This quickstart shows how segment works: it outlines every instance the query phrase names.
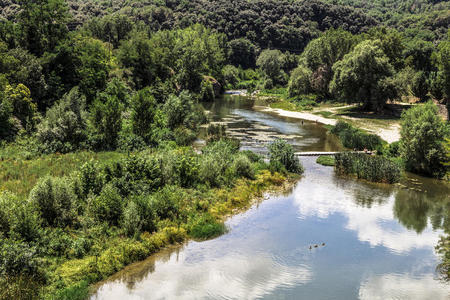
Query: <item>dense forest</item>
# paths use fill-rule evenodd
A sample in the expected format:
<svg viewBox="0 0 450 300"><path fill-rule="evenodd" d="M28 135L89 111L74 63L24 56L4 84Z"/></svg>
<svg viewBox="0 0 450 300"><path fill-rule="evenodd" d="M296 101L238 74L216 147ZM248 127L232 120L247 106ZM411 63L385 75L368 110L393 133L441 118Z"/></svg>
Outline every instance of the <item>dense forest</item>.
<svg viewBox="0 0 450 300"><path fill-rule="evenodd" d="M7 192L0 194L0 298L81 299L86 296L87 286L112 274L131 262L142 259L168 244L191 238L209 238L225 231L222 216L249 204L251 197L304 171L294 157L292 147L280 141L271 146L269 164L251 152L240 153L238 142L224 136L224 128L209 125L207 131L207 146L198 154L190 146L209 119L201 106L201 101L211 101L227 88L270 91L275 88L286 89L290 102L318 102L326 100L360 103L363 110L382 112L389 101L409 99L447 104L450 97L450 3L446 1L364 1L212 0L122 1L68 0L0 0L0 159L11 167L1 173L12 178L18 163L51 165L54 159L62 159L60 176L33 176L14 194ZM410 154L423 146L419 143L402 143L405 163L410 171L441 179L446 173L443 139L448 136L448 126L437 116L437 109L428 103L424 109L405 114L405 134L429 134L429 128L414 128L418 117L435 126L427 157ZM395 182L400 168L386 164L396 172L389 181ZM344 136L360 134L347 127Z"/></svg>

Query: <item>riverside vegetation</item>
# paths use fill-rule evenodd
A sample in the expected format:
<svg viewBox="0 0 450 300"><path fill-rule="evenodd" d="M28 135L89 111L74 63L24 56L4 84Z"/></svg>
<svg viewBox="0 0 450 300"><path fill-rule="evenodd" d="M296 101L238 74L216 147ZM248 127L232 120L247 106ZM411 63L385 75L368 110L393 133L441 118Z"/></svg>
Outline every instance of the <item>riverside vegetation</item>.
<svg viewBox="0 0 450 300"><path fill-rule="evenodd" d="M387 101L413 96L425 100L431 98L445 104L450 94L450 35L448 31L448 1L420 1L422 9L395 5L394 15L376 15L371 4L355 10L356 1L344 1L346 6L325 1L204 1L176 1L7 0L0 3L0 221L0 298L19 298L80 299L85 297L89 285L169 244L182 241L188 237L202 239L224 232L223 216L249 204L252 197L273 186L279 185L294 172L301 173L303 168L294 160L293 149L280 140L271 145L271 161L268 165L250 152L238 153L236 144L222 136L213 136L199 155L190 147L202 125L209 121L199 102L213 100L225 88L263 89L265 93L282 90L289 102L307 107L326 99L361 103L364 110L381 111ZM442 178L446 173L444 140L448 137L448 125L441 120L432 104L425 104L404 113L401 143L388 146L377 138L342 124L335 130L349 148L375 148L380 154L396 156L409 171ZM360 166L372 166L373 162L357 158L357 165L347 169L361 177L389 182L394 176L385 177L361 170ZM448 271L448 242L443 242L447 266ZM413 26L407 25L410 19L422 20Z"/></svg>
<svg viewBox="0 0 450 300"><path fill-rule="evenodd" d="M248 207L253 199L272 187L282 185L289 176L286 169L301 173L303 168L294 157L292 147L281 141L275 142L269 166L258 156L250 152L239 152L235 142L222 139L209 143L199 155L189 147L180 147L172 143L156 149L139 152L115 161L100 164L92 160L82 165L80 169L63 177L46 176L39 180L25 199L10 193L3 193L0 197L0 233L3 239L0 245L1 299L17 298L84 299L88 292L88 285L115 273L128 264L143 259L167 245L182 242L187 238L206 239L222 234L226 230L222 219L236 210ZM280 171L271 173L269 169Z"/></svg>

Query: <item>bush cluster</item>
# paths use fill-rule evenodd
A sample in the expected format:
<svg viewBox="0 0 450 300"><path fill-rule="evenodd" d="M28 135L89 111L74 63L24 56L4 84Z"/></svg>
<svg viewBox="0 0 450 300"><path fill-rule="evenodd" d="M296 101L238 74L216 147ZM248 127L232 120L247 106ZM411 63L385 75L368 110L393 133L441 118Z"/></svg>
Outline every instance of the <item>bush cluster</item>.
<svg viewBox="0 0 450 300"><path fill-rule="evenodd" d="M238 152L239 145L231 140L223 139L208 143L199 155L191 148L167 144L163 148L140 152L119 160L101 165L91 160L70 175L62 178L49 176L40 179L31 191L27 200L22 200L11 194L5 193L0 195L0 235L2 239L0 245L1 275L12 277L25 274L34 278L39 275L38 260L52 258L75 260L97 255L98 259L94 266L89 262L89 266L97 270L93 274L99 274L100 278L109 275L131 262L145 257L168 243L182 240L186 234L197 239L211 238L224 232L226 228L218 215L210 212L208 208L218 201L228 201L215 199L208 191L231 188L237 181L246 183L250 179L260 180L258 175L266 166L260 157L250 152ZM131 242L111 246L104 238L114 239L125 235ZM159 242L142 237L145 232L150 233L161 232L163 241ZM289 162L283 157L284 149L279 149L280 159L285 163ZM292 164L287 164L288 169L292 170ZM242 199L248 199L247 191ZM184 229L178 229L181 224Z"/></svg>
<svg viewBox="0 0 450 300"><path fill-rule="evenodd" d="M372 156L361 153L356 153L345 152L336 154L335 159L335 169L338 174L351 175L356 175L358 179L363 179L375 182L395 183L400 180L401 172L401 168L398 163L393 161L388 158L380 156Z"/></svg>
<svg viewBox="0 0 450 300"><path fill-rule="evenodd" d="M284 140L279 139L269 145L270 166L272 170L280 172L281 171L286 170L293 173L302 174L304 171L304 169L298 158L295 157L293 147Z"/></svg>
<svg viewBox="0 0 450 300"><path fill-rule="evenodd" d="M351 149L362 150L366 149L369 150L381 150L384 143L382 139L378 135L372 134L368 134L362 131L343 121L338 121L336 125L332 128L331 132L339 137L344 147Z"/></svg>

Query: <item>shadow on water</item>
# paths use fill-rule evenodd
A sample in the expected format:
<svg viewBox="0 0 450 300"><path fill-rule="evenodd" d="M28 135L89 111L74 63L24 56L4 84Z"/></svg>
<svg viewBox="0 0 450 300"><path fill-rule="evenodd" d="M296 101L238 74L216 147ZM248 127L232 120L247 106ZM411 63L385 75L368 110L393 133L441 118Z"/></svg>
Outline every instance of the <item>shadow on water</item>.
<svg viewBox="0 0 450 300"><path fill-rule="evenodd" d="M315 163L315 157L301 158L306 173L292 189L269 197L246 212L235 216L227 221L230 232L215 239L203 242L192 241L181 247L168 249L141 262L128 267L99 285L91 299L253 299L257 298L280 299L450 299L450 285L437 280L435 269L439 261L434 249L442 233L449 232L450 196L450 186L442 182L408 174L399 185L377 184L336 176L332 167L325 167ZM216 121L226 121L250 136L255 129L287 135L299 135L290 141L299 149L324 150L326 137L325 128L312 123L317 129L308 129L291 120L252 113L253 103L232 100L232 104L212 103L208 108ZM314 143L304 141L315 134L319 134ZM264 146L255 146L250 139L249 146L264 151ZM231 114L236 114L236 119L232 121Z"/></svg>

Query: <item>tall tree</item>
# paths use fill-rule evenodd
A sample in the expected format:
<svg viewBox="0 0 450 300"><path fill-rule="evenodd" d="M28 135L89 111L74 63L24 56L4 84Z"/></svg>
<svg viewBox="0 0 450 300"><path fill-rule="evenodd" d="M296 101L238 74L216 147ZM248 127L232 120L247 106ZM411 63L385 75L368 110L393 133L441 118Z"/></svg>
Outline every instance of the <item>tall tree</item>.
<svg viewBox="0 0 450 300"><path fill-rule="evenodd" d="M70 18L67 5L64 0L19 0L22 10L18 17L18 21L21 28L21 44L32 53L38 56L42 55L45 51L53 51L57 44L67 36L68 32L67 24Z"/></svg>
<svg viewBox="0 0 450 300"><path fill-rule="evenodd" d="M446 168L443 163L446 161L444 145L443 147L444 140L449 134L449 129L438 113L438 107L431 102L425 104L416 106L406 111L402 114L400 152L405 162L407 169L417 173L439 178L444 176L446 172Z"/></svg>
<svg viewBox="0 0 450 300"><path fill-rule="evenodd" d="M357 45L353 51L344 56L344 58L333 66L334 77L330 85L331 92L340 98L344 100L352 102L363 103L366 110L379 110L385 104L388 99L392 99L397 97L396 88L389 77L393 75L393 68L383 51L379 40L366 40Z"/></svg>

